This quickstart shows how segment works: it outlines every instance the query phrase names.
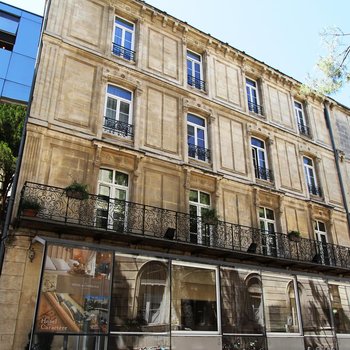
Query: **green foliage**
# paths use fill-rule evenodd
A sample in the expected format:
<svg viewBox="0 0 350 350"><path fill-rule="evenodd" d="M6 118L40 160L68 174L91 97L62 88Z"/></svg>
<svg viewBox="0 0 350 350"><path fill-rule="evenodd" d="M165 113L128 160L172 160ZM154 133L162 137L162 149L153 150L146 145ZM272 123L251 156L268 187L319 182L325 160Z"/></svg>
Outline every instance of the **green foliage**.
<svg viewBox="0 0 350 350"><path fill-rule="evenodd" d="M21 209L29 209L40 210L42 207L40 203L35 199L28 198L24 198L22 201L21 205Z"/></svg>
<svg viewBox="0 0 350 350"><path fill-rule="evenodd" d="M66 187L65 190L68 195L71 196L72 193L79 193L80 195L79 197L82 199L87 199L89 195L87 187L87 185L85 184L80 183L74 180L73 183Z"/></svg>

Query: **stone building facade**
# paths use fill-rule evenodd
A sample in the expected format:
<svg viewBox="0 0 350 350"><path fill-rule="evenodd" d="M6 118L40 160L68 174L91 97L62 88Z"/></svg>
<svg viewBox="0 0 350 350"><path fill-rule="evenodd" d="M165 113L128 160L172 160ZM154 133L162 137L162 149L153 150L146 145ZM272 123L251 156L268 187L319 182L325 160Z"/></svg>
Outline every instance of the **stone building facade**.
<svg viewBox="0 0 350 350"><path fill-rule="evenodd" d="M7 322L0 326L1 342L9 349L20 349L26 344L29 331L31 345L52 343L52 349L268 349L348 349L350 344L350 314L349 165L349 109L324 96L300 94L300 83L240 51L141 1L135 0L51 0L47 7L42 45L28 123L13 224L6 246L5 262L0 281L1 305ZM36 214L26 212L32 201L40 205ZM87 193L72 191L72 186L87 185Z"/></svg>

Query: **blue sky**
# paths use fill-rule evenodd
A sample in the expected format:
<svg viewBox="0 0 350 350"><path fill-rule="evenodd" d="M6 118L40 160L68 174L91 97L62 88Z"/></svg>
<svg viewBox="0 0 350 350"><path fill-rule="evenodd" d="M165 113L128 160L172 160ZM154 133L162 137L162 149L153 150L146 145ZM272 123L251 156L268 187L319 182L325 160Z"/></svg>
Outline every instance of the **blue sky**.
<svg viewBox="0 0 350 350"><path fill-rule="evenodd" d="M350 32L349 24L350 0L212 0L148 0L146 2L195 27L240 50L298 80L304 83L307 73L311 73L317 59L322 54L323 49L319 35L323 28L333 26L341 27L344 32ZM42 14L45 0L2 0L2 1L38 14ZM332 97L338 101L350 107L350 83L347 88Z"/></svg>

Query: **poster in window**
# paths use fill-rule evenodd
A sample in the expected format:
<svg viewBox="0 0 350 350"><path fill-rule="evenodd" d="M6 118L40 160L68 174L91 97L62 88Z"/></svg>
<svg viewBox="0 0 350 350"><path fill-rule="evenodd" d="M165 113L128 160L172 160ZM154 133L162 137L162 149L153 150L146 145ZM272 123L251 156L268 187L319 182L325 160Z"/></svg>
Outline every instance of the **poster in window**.
<svg viewBox="0 0 350 350"><path fill-rule="evenodd" d="M35 326L36 332L83 334L106 334L108 330L112 261L112 253L108 251L103 251L72 247L53 245L48 245L45 260L40 296Z"/></svg>

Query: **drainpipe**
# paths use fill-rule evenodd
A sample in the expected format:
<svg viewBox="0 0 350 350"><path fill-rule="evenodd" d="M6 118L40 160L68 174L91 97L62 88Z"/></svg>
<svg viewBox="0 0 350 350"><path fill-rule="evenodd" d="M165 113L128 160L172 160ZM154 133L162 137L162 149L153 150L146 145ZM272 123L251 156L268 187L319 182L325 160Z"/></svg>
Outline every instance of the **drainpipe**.
<svg viewBox="0 0 350 350"><path fill-rule="evenodd" d="M51 0L46 0L42 28L38 48L38 52L33 76L33 80L30 91L29 99L22 132L18 155L14 177L12 186L11 193L8 204L6 214L2 235L0 243L0 276L2 272L5 254L5 244L9 234L9 229L16 195L19 176L23 158L23 155L26 137L26 128L28 121L30 108L32 103L34 87L37 76L38 68L40 61L41 54L42 48L42 41L43 33L46 27L47 23L47 16L50 6Z"/></svg>
<svg viewBox="0 0 350 350"><path fill-rule="evenodd" d="M332 126L330 119L328 107L329 102L325 100L324 105L324 113L326 124L328 128L333 150L335 161L338 177L344 206L346 213L348 226L350 232L350 216L344 184L340 167L339 155L336 146L333 133Z"/></svg>

